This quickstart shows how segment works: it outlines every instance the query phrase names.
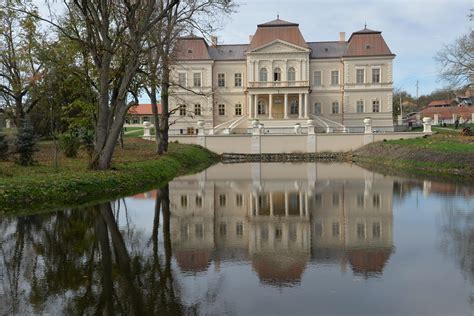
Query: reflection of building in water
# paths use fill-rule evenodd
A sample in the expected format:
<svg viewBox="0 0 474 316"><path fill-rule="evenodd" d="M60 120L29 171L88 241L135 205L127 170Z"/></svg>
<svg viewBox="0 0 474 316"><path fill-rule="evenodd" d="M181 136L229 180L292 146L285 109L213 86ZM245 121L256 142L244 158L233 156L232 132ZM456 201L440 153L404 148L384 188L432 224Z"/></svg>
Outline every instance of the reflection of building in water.
<svg viewBox="0 0 474 316"><path fill-rule="evenodd" d="M253 267L262 282L281 285L287 285L299 282L306 266L312 257L314 261L340 264L344 270L347 263L351 266L354 272L369 275L381 272L392 251L392 199L393 181L380 178L357 167L338 164L297 164L241 164L215 166L197 175L182 177L170 183L171 218L173 248L179 267L186 272L205 271L213 260L218 270L222 261L251 261Z"/></svg>

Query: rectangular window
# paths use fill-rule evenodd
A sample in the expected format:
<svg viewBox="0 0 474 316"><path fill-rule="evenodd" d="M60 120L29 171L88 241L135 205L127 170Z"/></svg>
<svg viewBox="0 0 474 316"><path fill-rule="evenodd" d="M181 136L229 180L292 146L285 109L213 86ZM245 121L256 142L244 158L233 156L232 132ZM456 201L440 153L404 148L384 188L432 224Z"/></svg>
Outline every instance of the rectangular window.
<svg viewBox="0 0 474 316"><path fill-rule="evenodd" d="M378 100L374 100L373 103L373 112L380 112L380 102Z"/></svg>
<svg viewBox="0 0 474 316"><path fill-rule="evenodd" d="M193 73L193 86L196 87L201 87L201 73Z"/></svg>
<svg viewBox="0 0 474 316"><path fill-rule="evenodd" d="M360 193L358 194L357 195L357 206L361 208L364 207L365 201L364 193Z"/></svg>
<svg viewBox="0 0 474 316"><path fill-rule="evenodd" d="M332 202L333 206L339 206L339 197L340 199L339 193L335 192L334 192L332 196Z"/></svg>
<svg viewBox="0 0 474 316"><path fill-rule="evenodd" d="M372 70L372 82L375 83L380 83L380 70L379 68L375 68L373 69Z"/></svg>
<svg viewBox="0 0 474 316"><path fill-rule="evenodd" d="M197 116L201 116L201 105L199 104L195 104L194 107L194 114Z"/></svg>
<svg viewBox="0 0 474 316"><path fill-rule="evenodd" d="M220 234L223 238L224 237L227 235L227 227L226 223L220 223L220 229L219 227Z"/></svg>
<svg viewBox="0 0 474 316"><path fill-rule="evenodd" d="M314 114L319 116L319 114L320 116L322 112L321 109L321 103L318 103L318 102L314 104Z"/></svg>
<svg viewBox="0 0 474 316"><path fill-rule="evenodd" d="M373 223L372 230L372 235L374 239L379 239L381 236L381 228L380 223Z"/></svg>
<svg viewBox="0 0 474 316"><path fill-rule="evenodd" d="M332 224L332 236L335 237L339 237L340 233L340 227L338 222L336 222Z"/></svg>
<svg viewBox="0 0 474 316"><path fill-rule="evenodd" d="M186 195L182 195L181 198L181 206L184 208L188 207L187 206L187 197Z"/></svg>
<svg viewBox="0 0 474 316"><path fill-rule="evenodd" d="M203 224L201 223L197 224L195 224L195 234L197 238L202 239L204 234L203 233Z"/></svg>
<svg viewBox="0 0 474 316"><path fill-rule="evenodd" d="M179 108L179 115L181 116L185 116L186 114L186 105L180 105Z"/></svg>
<svg viewBox="0 0 474 316"><path fill-rule="evenodd" d="M188 127L187 130L187 134L189 135L193 135L195 131L196 130L192 127Z"/></svg>
<svg viewBox="0 0 474 316"><path fill-rule="evenodd" d="M242 114L242 105L240 104L236 104L235 107L235 115L237 116L241 116Z"/></svg>
<svg viewBox="0 0 474 316"><path fill-rule="evenodd" d="M322 75L321 71L315 71L314 74L314 86L321 86L322 84Z"/></svg>
<svg viewBox="0 0 474 316"><path fill-rule="evenodd" d="M332 113L335 114L339 113L339 103L336 101L332 103Z"/></svg>
<svg viewBox="0 0 474 316"><path fill-rule="evenodd" d="M242 85L242 74L240 73L235 73L234 76L234 83L235 87L241 87Z"/></svg>
<svg viewBox="0 0 474 316"><path fill-rule="evenodd" d="M222 193L219 197L219 204L221 207L225 207L226 205L226 196L223 194Z"/></svg>
<svg viewBox="0 0 474 316"><path fill-rule="evenodd" d="M356 72L356 83L359 84L363 84L364 82L364 69L357 69Z"/></svg>
<svg viewBox="0 0 474 316"><path fill-rule="evenodd" d="M225 74L223 73L219 73L218 76L218 87L225 87Z"/></svg>
<svg viewBox="0 0 474 316"><path fill-rule="evenodd" d="M332 71L331 74L331 85L338 85L339 83L339 71Z"/></svg>
<svg viewBox="0 0 474 316"><path fill-rule="evenodd" d="M237 194L236 197L236 206L241 207L243 204L243 198L242 194Z"/></svg>
<svg viewBox="0 0 474 316"><path fill-rule="evenodd" d="M201 208L199 207L203 207L202 206L203 201L202 196L196 196L196 200L195 201L196 207Z"/></svg>
<svg viewBox="0 0 474 316"><path fill-rule="evenodd" d="M364 102L360 100L358 102L357 100L356 107L357 113L363 113L364 111Z"/></svg>
<svg viewBox="0 0 474 316"><path fill-rule="evenodd" d="M323 228L322 223L316 222L314 225L315 236L320 237L324 236L323 235Z"/></svg>
<svg viewBox="0 0 474 316"><path fill-rule="evenodd" d="M186 73L178 73L178 82L179 86L186 87Z"/></svg>
<svg viewBox="0 0 474 316"><path fill-rule="evenodd" d="M237 224L236 222L236 236L240 237L243 236L243 224L242 222L238 222Z"/></svg>
<svg viewBox="0 0 474 316"><path fill-rule="evenodd" d="M381 202L380 196L379 194L375 194L374 196L373 194L373 206L377 208L381 207L380 206L380 202Z"/></svg>
<svg viewBox="0 0 474 316"><path fill-rule="evenodd" d="M364 239L365 237L365 225L364 223L361 223L357 224L357 235L358 239Z"/></svg>
<svg viewBox="0 0 474 316"><path fill-rule="evenodd" d="M218 107L218 114L222 116L225 115L225 105L223 104L219 104Z"/></svg>

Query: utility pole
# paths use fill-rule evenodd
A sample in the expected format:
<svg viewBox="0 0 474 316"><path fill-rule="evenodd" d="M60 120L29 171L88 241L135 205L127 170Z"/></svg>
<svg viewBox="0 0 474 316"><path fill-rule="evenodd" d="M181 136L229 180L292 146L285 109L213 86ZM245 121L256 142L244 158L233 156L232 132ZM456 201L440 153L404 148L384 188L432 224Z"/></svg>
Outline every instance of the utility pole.
<svg viewBox="0 0 474 316"><path fill-rule="evenodd" d="M416 84L416 97L418 100L419 96L419 82L417 79Z"/></svg>

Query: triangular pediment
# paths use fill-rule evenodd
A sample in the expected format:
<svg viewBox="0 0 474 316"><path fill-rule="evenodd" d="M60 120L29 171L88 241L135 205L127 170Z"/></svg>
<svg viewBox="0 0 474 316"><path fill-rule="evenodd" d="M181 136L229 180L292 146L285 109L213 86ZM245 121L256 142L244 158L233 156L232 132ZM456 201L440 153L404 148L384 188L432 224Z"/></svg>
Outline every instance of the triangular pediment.
<svg viewBox="0 0 474 316"><path fill-rule="evenodd" d="M250 51L249 53L300 53L309 52L311 51L307 48L296 45L280 40L276 40L256 48L255 49Z"/></svg>

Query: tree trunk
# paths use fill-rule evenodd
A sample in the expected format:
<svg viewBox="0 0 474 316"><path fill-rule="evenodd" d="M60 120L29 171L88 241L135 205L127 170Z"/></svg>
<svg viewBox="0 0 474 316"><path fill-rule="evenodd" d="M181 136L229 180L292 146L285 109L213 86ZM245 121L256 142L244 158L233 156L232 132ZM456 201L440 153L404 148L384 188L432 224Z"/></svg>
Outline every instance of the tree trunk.
<svg viewBox="0 0 474 316"><path fill-rule="evenodd" d="M169 100L170 74L169 67L168 63L165 58L163 63L162 82L161 97L161 101L162 113L160 117L160 133L159 137L160 141L158 150L158 154L162 155L163 153L168 151L168 146L169 138L168 140L169 124Z"/></svg>
<svg viewBox="0 0 474 316"><path fill-rule="evenodd" d="M23 101L21 96L17 96L19 97L15 97L15 116L14 118L16 127L19 128L21 127L22 123L22 122L25 118L25 114L23 106Z"/></svg>
<svg viewBox="0 0 474 316"><path fill-rule="evenodd" d="M158 112L157 97L156 98L157 91L156 87L153 83L150 89L150 93L151 91L150 97L152 108L152 112L154 120L155 130L155 136L156 148L155 152L159 155L160 141L160 137L161 133L158 131L160 131L160 127L161 125L159 120L160 120Z"/></svg>

